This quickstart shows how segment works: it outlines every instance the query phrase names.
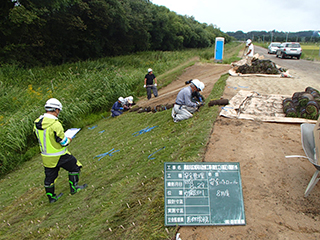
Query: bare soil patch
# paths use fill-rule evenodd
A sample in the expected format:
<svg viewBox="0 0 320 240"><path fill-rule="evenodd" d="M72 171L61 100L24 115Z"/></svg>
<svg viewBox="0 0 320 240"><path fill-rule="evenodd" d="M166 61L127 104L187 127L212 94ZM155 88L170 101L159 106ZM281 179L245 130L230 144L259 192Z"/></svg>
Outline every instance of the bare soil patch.
<svg viewBox="0 0 320 240"><path fill-rule="evenodd" d="M246 226L217 226L195 227L181 227L179 231L182 240L231 239L320 239L320 209L320 185L316 186L308 197L304 198L304 192L315 170L311 163L307 160L302 158L285 158L286 155L304 155L301 142L300 124L287 124L260 122L248 120L230 119L219 116L213 127L213 131L205 155L204 161L211 162L240 162L246 220ZM241 89L256 91L262 94L276 94L291 95L297 91L303 91L308 85L320 89L319 83L312 78L295 69L293 78L253 77L229 77L226 86L223 97L230 99Z"/></svg>
<svg viewBox="0 0 320 240"><path fill-rule="evenodd" d="M152 108L159 105L173 104L179 91L186 86L185 82L191 79L195 79L196 78L203 82L206 86L204 90L201 94L206 98L210 94L214 84L219 79L221 75L227 73L231 66L224 64L219 64L201 63L197 62L196 64L190 67L186 68L183 74L170 84L163 88L158 91L159 97L154 97L152 93L152 98L148 101L146 97L138 101L137 105L141 107L150 107Z"/></svg>

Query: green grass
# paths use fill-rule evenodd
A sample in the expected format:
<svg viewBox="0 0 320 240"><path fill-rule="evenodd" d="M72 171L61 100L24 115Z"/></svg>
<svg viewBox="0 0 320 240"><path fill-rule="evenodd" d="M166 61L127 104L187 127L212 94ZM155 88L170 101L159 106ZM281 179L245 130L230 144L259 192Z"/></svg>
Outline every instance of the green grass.
<svg viewBox="0 0 320 240"><path fill-rule="evenodd" d="M320 48L319 44L301 44L302 50L302 58L308 60L315 60L320 61Z"/></svg>
<svg viewBox="0 0 320 240"><path fill-rule="evenodd" d="M43 107L46 100L52 97L56 97L62 102L64 114L60 117L66 128L73 126L81 127L88 122L87 115L98 114L108 111L119 96L125 97L131 95L137 98L145 94L143 83L147 68L152 67L159 78L159 88L161 88L162 80L161 75L198 55L199 50L189 50L187 51L165 52L147 52L92 61L88 61L58 66L49 66L44 68L22 69L10 65L0 67L0 140L4 144L0 144L0 176L14 169L15 166L27 160L29 155L25 153L36 143L32 128L32 122L43 113ZM167 84L173 79L162 81ZM98 119L89 119L91 122ZM172 77L177 76L173 73Z"/></svg>
<svg viewBox="0 0 320 240"><path fill-rule="evenodd" d="M233 42L233 43L226 45L225 51L224 54L224 58L222 63L225 64L229 64L233 62L241 60L242 59L238 56L239 54L239 53L243 47L243 44L242 44L238 42Z"/></svg>
<svg viewBox="0 0 320 240"><path fill-rule="evenodd" d="M73 127L81 127L96 121L108 111L119 96L125 97L130 95L134 96L136 100L145 95L143 83L147 68L152 67L157 77L159 88L167 85L183 72L185 68L192 65L205 53L213 54L213 48L208 49L198 49L170 52L144 52L123 56L105 58L93 61L88 61L66 64L59 66L48 66L44 68L22 69L12 65L6 65L0 66L0 142L4 143L0 145L0 175L3 175L15 169L16 166L28 160L34 151L29 151L37 143L32 129L34 120L42 114L45 101L52 97L56 97L63 103L63 113L60 118L66 128ZM225 55L232 54L238 43L225 44ZM229 63L231 58L225 58L224 63ZM201 58L201 61L214 61Z"/></svg>
<svg viewBox="0 0 320 240"><path fill-rule="evenodd" d="M7 175L0 180L0 212L1 216L0 229L0 239L149 239L172 239L176 231L176 227L164 227L164 201L163 170L164 162L195 162L202 161L207 143L215 120L218 114L218 107L210 107L206 105L190 119L179 123L173 123L170 110L154 113L126 113L116 118L105 118L89 126L84 127L77 135L70 146L70 150L84 166L80 178L80 184L88 183L88 188L74 195L68 194L69 190L66 171L61 170L56 183L56 191L65 193L59 201L53 204L49 204L44 192L43 183L44 176L40 154L22 165L15 171ZM215 85L208 99L216 99L222 95L228 75L223 75ZM120 150L111 156L106 156L98 161L97 155L110 151L111 149ZM157 126L149 132L134 136L133 134L147 127ZM152 155L155 159L151 160L148 156L163 147L165 148ZM97 128L88 129L93 126Z"/></svg>
<svg viewBox="0 0 320 240"><path fill-rule="evenodd" d="M267 49L270 43L266 42L265 43L261 42L253 42L254 45L266 48Z"/></svg>
<svg viewBox="0 0 320 240"><path fill-rule="evenodd" d="M108 107L96 112L92 110L96 103L102 100L101 96L115 95L118 90L114 80L126 79L124 93L134 91L136 98L146 92L139 93L140 83L137 88L130 88L130 82L141 82L134 76L140 76L151 61L158 60L160 83L167 84L174 80L187 67L195 63L193 58L204 49L191 52L173 53L154 53L149 61L144 54L131 56L136 58L134 61L127 57L46 68L25 70L10 66L1 67L0 78L4 87L0 90L2 105L7 110L2 112L2 125L0 136L2 142L9 133L10 141L30 142L28 131L34 119L42 113L44 100L51 94L64 96L61 101L69 102L61 113L60 117L66 129L70 126L82 128L70 146L70 150L84 165L79 184L88 183L88 188L74 195L69 195L68 174L62 169L56 183L56 193L65 192L64 196L57 203L49 204L43 187L44 173L38 147L28 146L26 152L23 156L16 151L0 151L0 155L14 159L18 155L18 164L14 170L0 178L0 239L172 239L177 228L164 226L163 164L168 161L191 162L201 161L215 120L218 114L218 107L203 106L200 112L195 113L193 118L179 123L173 123L170 110L156 113L125 113L117 118L109 118L110 113ZM228 75L223 75L215 85L207 101L218 98L222 95ZM142 59L146 63L137 71L136 66L125 68L126 64L136 64L137 59ZM111 150L120 150L111 156L106 156L99 161L96 156ZM136 136L132 136L136 132L151 126L156 126L152 131ZM227 54L233 56L239 52L235 46L234 53L231 47ZM2 158L3 163L10 164L10 158ZM153 152L155 159L148 158ZM4 114L10 118L4 121ZM100 92L102 87L106 87L104 92ZM83 94L83 98L74 94ZM3 126L12 126L12 130ZM109 88L116 88L111 93ZM93 130L88 128L97 125ZM32 157L31 161L23 162ZM19 143L15 147L19 150ZM19 137L14 135L15 130ZM18 98L21 93L22 99Z"/></svg>
<svg viewBox="0 0 320 240"><path fill-rule="evenodd" d="M232 43L225 44L224 47L223 61L221 62L224 64L229 64L232 62L240 60L241 58L238 57L238 53L242 47L244 45L239 42L230 42ZM207 62L211 63L215 62L214 55L214 51L215 47L213 46L214 47L203 49L199 54L200 58L202 62Z"/></svg>

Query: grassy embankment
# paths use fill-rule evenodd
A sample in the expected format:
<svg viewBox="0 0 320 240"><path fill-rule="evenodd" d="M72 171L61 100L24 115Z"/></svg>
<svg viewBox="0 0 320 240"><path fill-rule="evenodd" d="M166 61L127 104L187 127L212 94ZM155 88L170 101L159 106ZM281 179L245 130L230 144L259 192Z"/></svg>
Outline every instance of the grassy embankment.
<svg viewBox="0 0 320 240"><path fill-rule="evenodd" d="M301 59L309 60L314 61L320 61L320 47L318 43L312 44L299 43L301 44L302 52ZM260 43L254 42L254 44L265 48L267 49L269 45L269 43Z"/></svg>
<svg viewBox="0 0 320 240"><path fill-rule="evenodd" d="M56 97L61 101L64 107L61 116L65 128L74 127L82 127L101 118L108 111L119 96L133 96L138 97L145 93L143 86L143 80L147 68L153 67L157 76L184 63L189 59L199 54L199 50L170 52L148 52L112 58L106 58L95 61L88 61L43 68L23 69L16 66L1 66L0 71L0 99L0 142L4 143L0 145L0 175L6 173L32 156L38 149L31 148L37 143L32 130L32 121L43 113L43 107L46 100L51 97Z"/></svg>
<svg viewBox="0 0 320 240"><path fill-rule="evenodd" d="M75 127L83 127L70 146L70 150L84 165L79 184L87 182L90 187L72 196L68 192L67 172L62 170L56 184L56 191L66 193L59 201L50 205L44 193L43 184L44 173L39 153L29 161L21 164L18 169L2 177L0 181L0 213L1 217L0 228L0 239L155 239L171 239L177 228L164 226L163 163L173 161L186 162L202 160L206 144L209 138L213 123L218 114L218 108L205 106L193 118L177 124L173 123L169 111L164 111L153 114L126 113L117 118L108 118L109 112L103 112L89 115L86 119L83 114L79 114L81 121L68 121ZM208 100L220 97L223 92L227 75L223 75L215 85ZM70 66L66 72L58 72L62 78L65 74L72 80L88 72L76 66ZM240 48L233 46L225 56L232 58L238 54ZM77 108L65 107L60 117L66 121L68 112ZM59 80L64 89L76 88L71 83ZM41 112L44 98L32 104ZM156 127L150 131L136 136L135 133L148 127ZM108 152L113 149L119 151L99 159L98 155ZM87 79L95 79L98 70L86 74ZM87 80L85 85L78 82L80 88L96 86ZM176 74L182 71L188 64L176 69ZM151 64L146 64L140 74ZM120 74L118 68L114 67L116 73ZM69 99L75 105L76 99ZM101 74L106 73L100 67ZM154 152L153 159L149 157ZM78 76L76 71L81 71ZM106 117L100 120L96 118Z"/></svg>

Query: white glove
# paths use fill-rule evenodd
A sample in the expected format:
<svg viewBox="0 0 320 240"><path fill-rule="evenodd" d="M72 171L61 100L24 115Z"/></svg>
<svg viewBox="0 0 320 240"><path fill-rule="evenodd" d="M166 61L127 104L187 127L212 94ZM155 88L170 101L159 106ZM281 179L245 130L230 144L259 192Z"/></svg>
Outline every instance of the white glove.
<svg viewBox="0 0 320 240"><path fill-rule="evenodd" d="M157 86L156 82L154 85L155 86Z"/></svg>
<svg viewBox="0 0 320 240"><path fill-rule="evenodd" d="M146 85L144 85L144 88L146 88Z"/></svg>
<svg viewBox="0 0 320 240"><path fill-rule="evenodd" d="M180 233L177 233L176 238L176 240L181 240L180 235Z"/></svg>

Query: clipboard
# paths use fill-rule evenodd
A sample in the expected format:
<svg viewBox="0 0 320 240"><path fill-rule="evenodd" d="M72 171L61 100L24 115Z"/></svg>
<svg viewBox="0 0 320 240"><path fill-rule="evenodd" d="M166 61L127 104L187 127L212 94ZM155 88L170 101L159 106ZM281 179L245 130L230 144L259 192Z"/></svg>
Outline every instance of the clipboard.
<svg viewBox="0 0 320 240"><path fill-rule="evenodd" d="M65 136L69 138L73 139L77 133L82 129L80 128L70 128L72 129L68 129L65 133Z"/></svg>

